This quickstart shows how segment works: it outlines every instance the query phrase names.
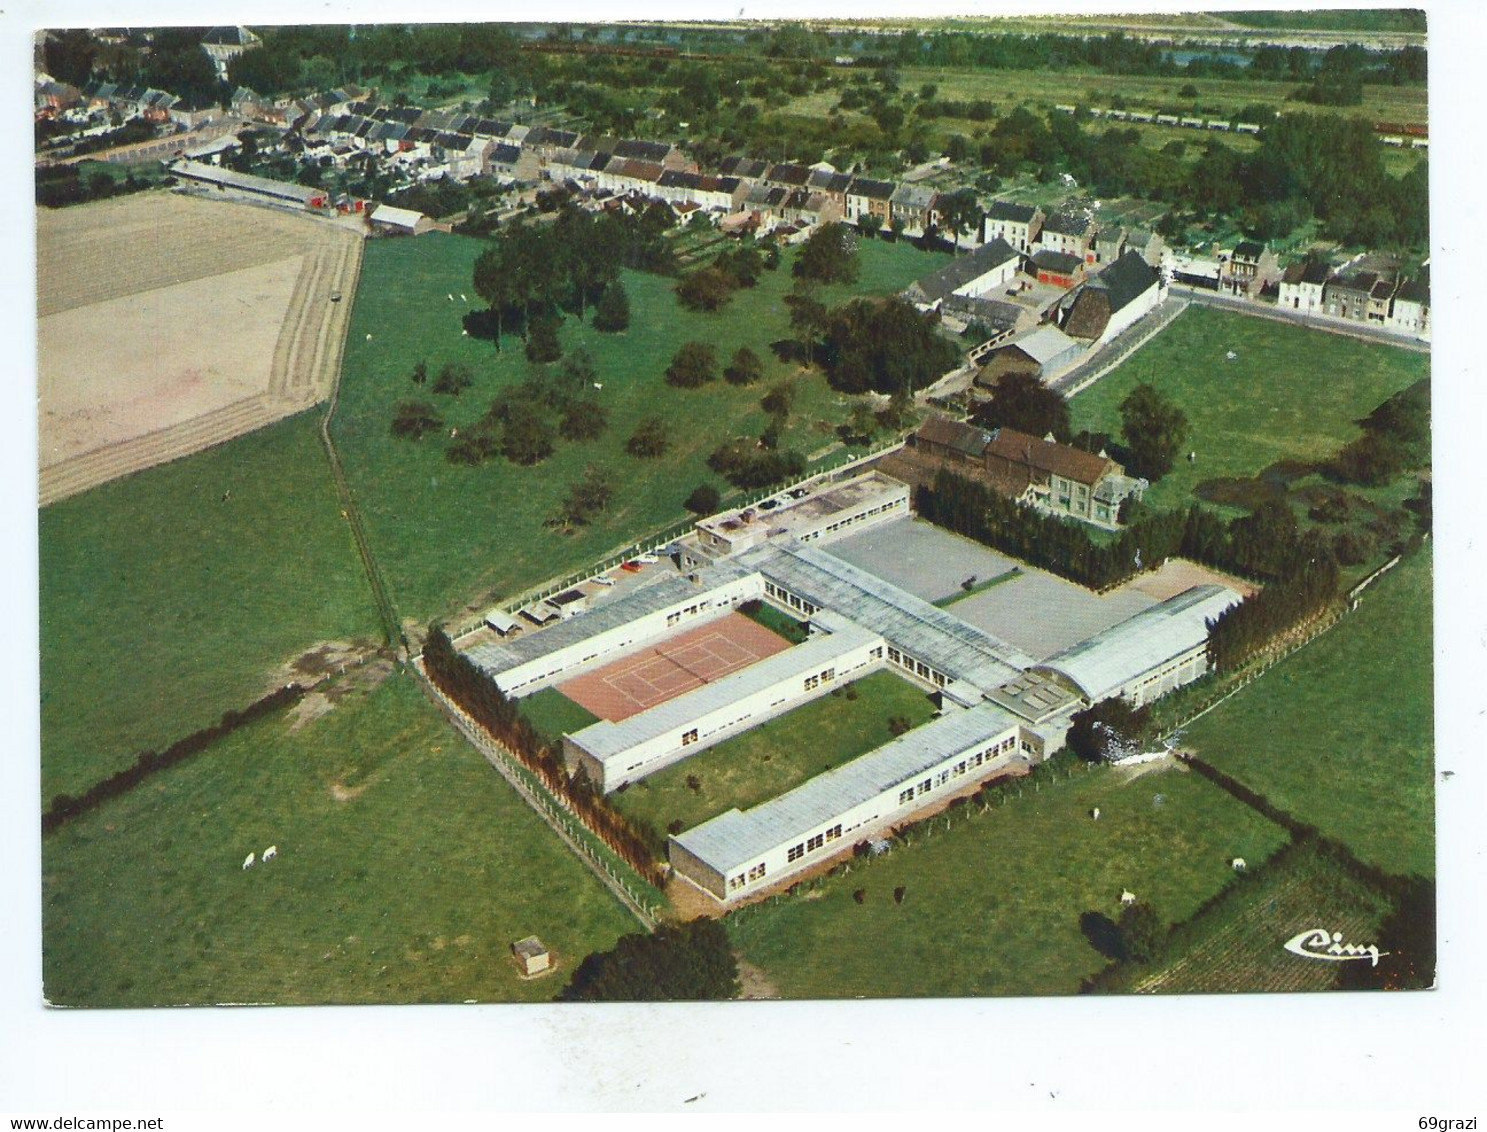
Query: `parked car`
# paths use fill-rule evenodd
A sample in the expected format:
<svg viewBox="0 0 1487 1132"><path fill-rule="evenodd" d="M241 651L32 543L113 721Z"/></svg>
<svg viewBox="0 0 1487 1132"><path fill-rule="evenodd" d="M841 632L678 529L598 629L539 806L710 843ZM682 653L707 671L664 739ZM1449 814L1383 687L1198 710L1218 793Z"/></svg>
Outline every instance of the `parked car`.
<svg viewBox="0 0 1487 1132"><path fill-rule="evenodd" d="M659 562L659 558L654 554L646 553L637 556L636 561L643 564L654 564Z"/></svg>
<svg viewBox="0 0 1487 1132"><path fill-rule="evenodd" d="M615 580L607 575L600 575L591 579L592 582L600 586L611 587L615 585Z"/></svg>

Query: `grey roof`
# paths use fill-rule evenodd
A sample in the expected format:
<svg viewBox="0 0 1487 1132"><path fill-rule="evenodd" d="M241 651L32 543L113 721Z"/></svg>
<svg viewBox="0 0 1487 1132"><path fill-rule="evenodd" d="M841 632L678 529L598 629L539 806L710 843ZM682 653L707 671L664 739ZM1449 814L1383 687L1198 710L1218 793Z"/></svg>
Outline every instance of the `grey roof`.
<svg viewBox="0 0 1487 1132"><path fill-rule="evenodd" d="M732 809L674 838L679 845L724 875L755 862L771 850L818 829L849 810L913 779L952 756L998 737L1019 722L1014 716L994 705L986 704L962 711L956 711L929 722L884 745L748 811Z"/></svg>
<svg viewBox="0 0 1487 1132"><path fill-rule="evenodd" d="M831 193L844 194L852 179L850 174L840 173L818 169L813 171L809 179L809 184L813 187Z"/></svg>
<svg viewBox="0 0 1487 1132"><path fill-rule="evenodd" d="M891 644L930 665L952 679L964 679L983 689L993 688L1034 663L1033 659L1010 645L915 596L814 546L780 542L739 555L738 562L815 604L842 612L856 623L879 634Z"/></svg>
<svg viewBox="0 0 1487 1132"><path fill-rule="evenodd" d="M889 200L896 187L892 182L881 181L854 176L847 190L848 195L852 195L881 200Z"/></svg>
<svg viewBox="0 0 1487 1132"><path fill-rule="evenodd" d="M998 333L1010 331L1016 327L1022 315L1022 308L1014 304L979 296L973 297L952 294L946 297L942 305L942 310L981 322L989 329Z"/></svg>
<svg viewBox="0 0 1487 1132"><path fill-rule="evenodd" d="M906 182L899 185L893 193L890 199L892 204L913 208L930 209L939 193L935 190L926 186Z"/></svg>
<svg viewBox="0 0 1487 1132"><path fill-rule="evenodd" d="M833 632L816 635L804 642L620 721L600 721L570 735L574 743L603 763L628 755L633 748L783 682L815 671L851 651L869 645L878 635L841 620L833 623Z"/></svg>
<svg viewBox="0 0 1487 1132"><path fill-rule="evenodd" d="M1265 245L1255 241L1242 241L1235 245L1233 255L1234 259L1249 262L1257 262L1265 252Z"/></svg>
<svg viewBox="0 0 1487 1132"><path fill-rule="evenodd" d="M1026 224L1031 222L1038 210L1036 205L1026 205L1008 201L993 201L987 209L986 214L989 219Z"/></svg>
<svg viewBox="0 0 1487 1132"><path fill-rule="evenodd" d="M1095 277L1086 284L1087 289L1102 290L1108 294L1112 315L1158 284L1159 274L1137 252L1127 251L1115 261L1101 270Z"/></svg>
<svg viewBox="0 0 1487 1132"><path fill-rule="evenodd" d="M326 196L326 190L236 172L232 170L188 160L180 160L171 165L169 170L175 175L193 180L217 184L224 187L256 192L266 195L307 204L313 199Z"/></svg>
<svg viewBox="0 0 1487 1132"><path fill-rule="evenodd" d="M1417 278L1410 278L1403 281L1395 295L1396 299L1427 305L1429 301L1428 271Z"/></svg>
<svg viewBox="0 0 1487 1132"><path fill-rule="evenodd" d="M505 143L497 143L490 155L490 163L495 164L514 165L521 159L521 148Z"/></svg>
<svg viewBox="0 0 1487 1132"><path fill-rule="evenodd" d="M1062 274L1069 274L1079 269L1084 263L1083 259L1076 255L1044 249L1039 251L1033 255L1032 260L1035 267L1052 270Z"/></svg>
<svg viewBox="0 0 1487 1132"><path fill-rule="evenodd" d="M1071 350L1083 349L1083 343L1077 341L1055 326L1047 325L1036 330L1011 344L1041 366L1046 366L1049 362L1057 360Z"/></svg>
<svg viewBox="0 0 1487 1132"><path fill-rule="evenodd" d="M999 237L966 255L957 257L940 269L916 282L913 286L931 302L940 300L977 279L1020 257L1019 253L1005 240Z"/></svg>
<svg viewBox="0 0 1487 1132"><path fill-rule="evenodd" d="M466 652L470 659L493 676L542 657L700 594L699 588L682 577L670 577L599 605L595 608L543 631L512 642L476 645Z"/></svg>
<svg viewBox="0 0 1487 1132"><path fill-rule="evenodd" d="M1094 220L1088 212L1077 208L1057 212L1047 218L1044 224L1044 231L1077 236L1084 236L1094 225Z"/></svg>
<svg viewBox="0 0 1487 1132"><path fill-rule="evenodd" d="M632 139L627 139L614 143L613 152L618 156L655 162L661 162L671 153L672 146L665 143Z"/></svg>
<svg viewBox="0 0 1487 1132"><path fill-rule="evenodd" d="M1238 593L1224 586L1209 584L1193 587L1045 660L1040 666L1070 679L1093 703L1109 697L1131 681L1185 651L1203 643L1208 637L1208 622L1242 599Z"/></svg>

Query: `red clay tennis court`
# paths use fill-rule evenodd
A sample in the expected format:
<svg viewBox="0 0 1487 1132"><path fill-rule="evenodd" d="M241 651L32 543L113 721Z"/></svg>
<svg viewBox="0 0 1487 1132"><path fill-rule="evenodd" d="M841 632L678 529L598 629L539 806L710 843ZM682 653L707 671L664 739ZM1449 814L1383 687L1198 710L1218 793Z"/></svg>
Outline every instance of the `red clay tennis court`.
<svg viewBox="0 0 1487 1132"><path fill-rule="evenodd" d="M787 649L790 642L742 614L732 613L721 619L652 645L633 655L558 685L559 692L606 721L622 720Z"/></svg>

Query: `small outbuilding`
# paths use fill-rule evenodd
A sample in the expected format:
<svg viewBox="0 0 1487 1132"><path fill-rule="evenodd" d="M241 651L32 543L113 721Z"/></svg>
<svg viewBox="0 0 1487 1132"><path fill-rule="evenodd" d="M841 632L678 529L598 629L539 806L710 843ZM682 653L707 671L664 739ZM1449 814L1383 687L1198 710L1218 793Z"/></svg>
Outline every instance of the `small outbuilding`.
<svg viewBox="0 0 1487 1132"><path fill-rule="evenodd" d="M374 230L385 234L416 235L422 234L432 229L433 223L430 218L419 212L379 203L370 216L370 222Z"/></svg>
<svg viewBox="0 0 1487 1132"><path fill-rule="evenodd" d="M523 975L530 977L551 969L551 954L536 936L531 936L513 943L511 949Z"/></svg>
<svg viewBox="0 0 1487 1132"><path fill-rule="evenodd" d="M500 636L505 637L509 635L520 627L519 621L501 609L493 609L484 615L484 623Z"/></svg>

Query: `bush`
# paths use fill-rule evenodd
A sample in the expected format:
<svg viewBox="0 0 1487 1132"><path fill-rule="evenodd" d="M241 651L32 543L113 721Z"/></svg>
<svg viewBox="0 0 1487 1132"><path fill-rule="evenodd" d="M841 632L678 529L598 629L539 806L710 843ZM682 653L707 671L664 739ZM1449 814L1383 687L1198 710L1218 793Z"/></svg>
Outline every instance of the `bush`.
<svg viewBox="0 0 1487 1132"><path fill-rule="evenodd" d="M473 375L470 367L461 363L450 362L443 366L431 389L436 393L457 396L465 389L473 385ZM415 381L417 371L415 366Z"/></svg>
<svg viewBox="0 0 1487 1132"><path fill-rule="evenodd" d="M708 515L717 511L721 503L721 495L717 488L709 484L701 484L693 490L684 503L684 507L689 511L698 515Z"/></svg>
<svg viewBox="0 0 1487 1132"><path fill-rule="evenodd" d="M635 431L627 442L626 448L631 455L642 458L654 458L664 454L669 447L669 437L666 423L659 417L650 417L642 420L637 426Z"/></svg>
<svg viewBox="0 0 1487 1132"><path fill-rule="evenodd" d="M723 372L723 376L731 385L748 385L757 382L763 376L763 364L759 355L747 346L741 346L734 354L730 362Z"/></svg>
<svg viewBox="0 0 1487 1132"><path fill-rule="evenodd" d="M679 303L688 310L710 313L718 311L729 301L736 286L734 278L717 266L709 266L687 276L676 286L675 291Z"/></svg>
<svg viewBox="0 0 1487 1132"><path fill-rule="evenodd" d="M666 383L681 388L696 388L717 378L717 364L716 351L710 344L690 340L679 349L665 372Z"/></svg>
<svg viewBox="0 0 1487 1132"><path fill-rule="evenodd" d="M627 294L622 284L618 281L613 281L606 287L595 309L593 317L593 325L595 329L605 333L618 333L627 329L630 321L630 311Z"/></svg>
<svg viewBox="0 0 1487 1132"><path fill-rule="evenodd" d="M433 404L423 401L406 401L398 404L391 429L394 436L416 440L430 432L441 430L444 424L443 419Z"/></svg>
<svg viewBox="0 0 1487 1132"><path fill-rule="evenodd" d="M557 360L563 355L557 332L561 322L558 317L548 314L534 316L531 321L525 345L525 353L528 360L536 364L546 364Z"/></svg>
<svg viewBox="0 0 1487 1132"><path fill-rule="evenodd" d="M559 433L563 438L574 441L592 440L601 436L607 427L607 412L597 401L585 399L571 402L565 409L559 425Z"/></svg>

